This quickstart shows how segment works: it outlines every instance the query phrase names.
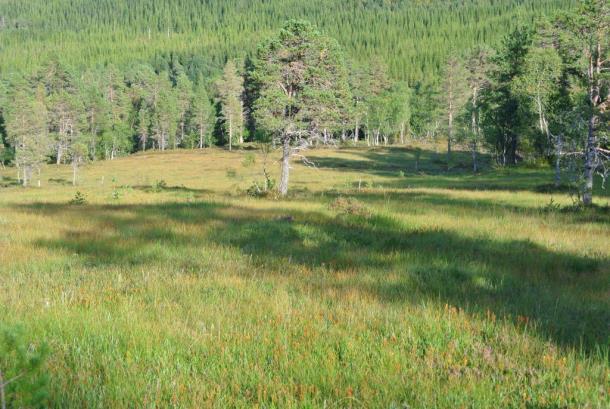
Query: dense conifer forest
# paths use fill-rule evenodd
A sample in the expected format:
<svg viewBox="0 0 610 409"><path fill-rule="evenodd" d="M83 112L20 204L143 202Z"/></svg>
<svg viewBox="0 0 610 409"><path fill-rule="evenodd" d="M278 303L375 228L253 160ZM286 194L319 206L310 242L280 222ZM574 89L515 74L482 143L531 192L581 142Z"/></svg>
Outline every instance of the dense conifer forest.
<svg viewBox="0 0 610 409"><path fill-rule="evenodd" d="M415 82L436 80L446 57L452 50L463 51L478 44L497 45L503 36L519 25L529 25L541 17L575 4L575 0L355 0L270 0L89 0L1 0L0 5L1 70L5 71L14 69L32 71L47 59L57 58L64 63L83 69L100 64L113 63L120 66L136 61L150 63L157 67L175 58L193 71L201 71L206 75L219 73L227 59L244 58L253 53L259 41L278 29L289 19L302 18L312 22L325 33L339 41L354 62L365 63L376 60L387 64L392 78Z"/></svg>

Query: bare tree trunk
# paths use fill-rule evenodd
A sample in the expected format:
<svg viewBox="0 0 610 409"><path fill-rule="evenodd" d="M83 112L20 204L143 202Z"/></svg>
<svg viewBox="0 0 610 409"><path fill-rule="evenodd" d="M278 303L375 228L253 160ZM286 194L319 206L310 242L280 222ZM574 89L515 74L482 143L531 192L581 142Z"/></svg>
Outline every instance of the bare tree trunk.
<svg viewBox="0 0 610 409"><path fill-rule="evenodd" d="M471 145L472 160L473 164L473 172L476 173L477 173L478 169L477 154L477 141L475 140L474 139Z"/></svg>
<svg viewBox="0 0 610 409"><path fill-rule="evenodd" d="M229 117L229 151L231 151L232 149L233 129L232 128L232 119L233 118Z"/></svg>
<svg viewBox="0 0 610 409"><path fill-rule="evenodd" d="M63 153L63 149L61 145L61 143L59 143L57 149L57 154L56 163L57 165L61 164L62 155Z"/></svg>
<svg viewBox="0 0 610 409"><path fill-rule="evenodd" d="M356 120L354 136L354 142L356 142L356 144L359 140L359 129L360 125L358 120Z"/></svg>
<svg viewBox="0 0 610 409"><path fill-rule="evenodd" d="M281 170L281 175L279 187L279 192L281 196L286 196L288 192L288 188L290 167L290 158L291 154L290 139L286 136L284 136L283 149L282 155Z"/></svg>
<svg viewBox="0 0 610 409"><path fill-rule="evenodd" d="M76 159L75 161L74 159L72 163L73 171L73 177L72 182L73 186L76 186L77 168L78 167Z"/></svg>
<svg viewBox="0 0 610 409"><path fill-rule="evenodd" d="M448 132L447 153L447 167L449 170L452 154L452 150L453 128L453 114L451 104L450 102L450 108L448 118Z"/></svg>
<svg viewBox="0 0 610 409"><path fill-rule="evenodd" d="M595 116L591 115L589 119L588 133L585 156L584 186L583 197L583 204L586 206L591 206L593 202L593 180L597 156L597 143L594 130L595 122Z"/></svg>
<svg viewBox="0 0 610 409"><path fill-rule="evenodd" d="M597 164L597 140L595 132L595 127L598 119L595 110L600 100L600 89L599 76L601 72L601 43L598 42L597 47L598 54L595 62L592 53L589 57L588 79L589 85L589 102L591 110L588 123L588 133L585 156L585 164L583 198L583 204L590 207L593 203L593 183L594 175Z"/></svg>
<svg viewBox="0 0 610 409"><path fill-rule="evenodd" d="M181 137L180 142L181 144L184 140L184 136L185 132L184 130L185 126L184 119L181 123Z"/></svg>
<svg viewBox="0 0 610 409"><path fill-rule="evenodd" d="M555 187L559 187L561 183L561 168L560 163L561 165L562 145L563 143L562 138L560 133L557 137L556 143L556 147L555 170Z"/></svg>
<svg viewBox="0 0 610 409"><path fill-rule="evenodd" d="M471 148L473 167L473 171L475 174L478 170L477 155L477 150L478 132L477 115L476 108L477 94L476 89L473 94L472 104L474 108L473 108L471 116L472 139Z"/></svg>
<svg viewBox="0 0 610 409"><path fill-rule="evenodd" d="M199 140L199 149L203 149L204 138L204 134L203 129L201 126L199 130L200 135Z"/></svg>
<svg viewBox="0 0 610 409"><path fill-rule="evenodd" d="M22 183L23 187L27 187L28 183L28 167L27 165L23 167L23 176Z"/></svg>
<svg viewBox="0 0 610 409"><path fill-rule="evenodd" d="M5 388L5 383L4 376L1 370L0 371L0 409L6 409L7 407L6 403Z"/></svg>
<svg viewBox="0 0 610 409"><path fill-rule="evenodd" d="M400 137L400 141L403 146L405 142L405 124L403 121L401 124Z"/></svg>

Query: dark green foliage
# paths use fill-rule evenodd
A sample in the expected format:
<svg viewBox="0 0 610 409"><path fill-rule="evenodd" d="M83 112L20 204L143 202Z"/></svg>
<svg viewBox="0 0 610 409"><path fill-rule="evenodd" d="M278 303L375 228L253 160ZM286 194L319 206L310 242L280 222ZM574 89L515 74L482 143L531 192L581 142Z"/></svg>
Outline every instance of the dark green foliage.
<svg viewBox="0 0 610 409"><path fill-rule="evenodd" d="M4 385L5 402L0 403L9 408L44 408L48 395L47 387L48 377L44 371L44 364L49 351L46 344L33 343L24 336L24 332L20 328L1 325L0 330L0 384Z"/></svg>
<svg viewBox="0 0 610 409"><path fill-rule="evenodd" d="M83 205L87 203L86 195L79 191L77 191L74 196L73 199L71 199L69 203L72 205Z"/></svg>
<svg viewBox="0 0 610 409"><path fill-rule="evenodd" d="M486 114L483 118L482 125L489 144L494 148L498 164L516 164L519 159L521 144L521 136L528 124L530 113L522 98L514 93L513 82L523 73L524 61L532 42L532 29L521 27L516 29L504 39L503 44L494 60L496 68L492 74L493 85L487 94L484 103Z"/></svg>
<svg viewBox="0 0 610 409"><path fill-rule="evenodd" d="M574 0L466 0L457 2L441 0L271 0L183 0L179 2L172 0L5 0L0 5L0 15L5 16L6 24L0 32L4 46L0 69L34 70L37 64L55 56L75 66L87 67L109 63L124 65L135 60L151 63L157 71L164 71L176 62L180 63L193 81L199 72L206 76L221 69L229 58L242 57L253 52L257 44L270 33L280 28L285 21L294 18L303 18L313 22L328 35L337 39L354 59L365 62L377 59L387 62L392 77L413 82L435 80L449 49L465 50L479 43L493 45L518 24L528 24L536 17L574 4Z"/></svg>
<svg viewBox="0 0 610 409"><path fill-rule="evenodd" d="M277 34L261 44L257 52L252 75L258 89L258 97L253 105L255 124L272 136L277 144L282 147L282 172L279 185L281 195L287 195L291 156L319 141L328 142L333 133L338 131L349 122L349 107L352 101L348 80L348 74L342 52L336 41L321 34L313 25L306 21L290 20Z"/></svg>

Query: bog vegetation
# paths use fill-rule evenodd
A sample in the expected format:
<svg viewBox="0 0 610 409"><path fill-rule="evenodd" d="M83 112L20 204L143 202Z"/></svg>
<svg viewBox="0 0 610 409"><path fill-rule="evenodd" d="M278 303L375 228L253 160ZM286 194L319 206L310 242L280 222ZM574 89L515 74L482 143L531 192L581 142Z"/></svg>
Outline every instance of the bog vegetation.
<svg viewBox="0 0 610 409"><path fill-rule="evenodd" d="M558 1L353 1L345 2L215 1L7 1L0 2L0 224L4 225L0 237L0 407L260 406L265 407L604 407L608 405L610 234L606 180L610 170L610 3L606 0Z"/></svg>
<svg viewBox="0 0 610 409"><path fill-rule="evenodd" d="M28 374L6 388L12 406L19 407L42 395L51 407L405 407L608 407L608 343L610 251L610 198L602 189L595 192L607 207L577 208L565 193L553 192L552 172L543 168L496 169L488 154L480 159L481 174L471 174L469 152L454 151L455 167L448 174L442 145L421 147L316 149L307 153L317 169L295 162L289 199L280 200L246 193L254 180L263 185L265 155L258 151L226 150L151 152L85 165L77 187L72 187L70 166L45 166L41 189L19 188L12 168L1 172L5 186L0 197L0 311L3 325L31 355L45 351L44 366L24 371L2 352L0 364L7 378ZM280 169L273 165L268 176L277 181ZM281 156L275 151L266 160L275 163Z"/></svg>

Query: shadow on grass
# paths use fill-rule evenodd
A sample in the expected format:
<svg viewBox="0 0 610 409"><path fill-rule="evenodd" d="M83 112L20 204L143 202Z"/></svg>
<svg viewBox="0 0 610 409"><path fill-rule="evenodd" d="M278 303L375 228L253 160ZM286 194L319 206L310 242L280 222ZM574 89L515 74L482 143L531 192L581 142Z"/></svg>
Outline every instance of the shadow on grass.
<svg viewBox="0 0 610 409"><path fill-rule="evenodd" d="M132 186L133 189L149 193L173 192L182 193L191 193L199 195L204 194L208 194L212 192L211 190L205 189L190 188L183 185L178 186L156 185L138 185L136 186Z"/></svg>
<svg viewBox="0 0 610 409"><path fill-rule="evenodd" d="M545 205L536 207L517 205L495 200L482 198L469 198L451 196L444 193L406 189L381 192L377 190L364 190L352 192L360 199L373 204L382 204L388 202L400 204L400 213L424 213L431 209L444 214L450 214L458 217L463 215L465 211L476 217L484 216L497 217L499 211L515 213L526 216L540 218L552 215L563 218L562 221L567 224L594 223L610 226L610 206L604 205L595 205L589 208L570 206L561 206L549 200ZM330 192L325 195L341 197L342 192Z"/></svg>
<svg viewBox="0 0 610 409"><path fill-rule="evenodd" d="M0 186L3 187L21 186L21 183L15 178L4 176L3 175L0 179Z"/></svg>
<svg viewBox="0 0 610 409"><path fill-rule="evenodd" d="M325 157L308 156L308 159L315 163L318 168L349 172L360 172L363 177L380 176L390 177L397 176L394 182L384 182L382 186L390 188L420 187L467 190L477 190L528 191L536 193L554 193L568 195L572 191L566 184L556 187L552 184L554 176L550 169L515 167L493 169L492 157L483 153L479 155L479 172L473 174L470 153L462 151L454 151L451 167L448 171L446 153L421 149L419 161L416 160L416 149L403 147L384 147L382 148L358 149L345 148L340 151L353 155L355 159L342 156ZM596 183L596 196L604 198L610 197L610 192L601 188L601 177ZM359 181L354 181L352 187L358 187ZM405 175L399 177L399 171Z"/></svg>
<svg viewBox="0 0 610 409"><path fill-rule="evenodd" d="M318 167L338 170L353 171L365 171L369 174L383 176L394 175L401 171L405 173L423 173L432 175L449 174L472 174L472 161L469 153L457 151L453 153L451 163L448 170L446 153L407 147L376 147L367 149L359 148L343 148L339 151L355 156L357 158L308 156L308 159L315 163ZM491 166L490 156L481 154L479 158L479 169L485 169Z"/></svg>
<svg viewBox="0 0 610 409"><path fill-rule="evenodd" d="M51 184L53 184L65 186L72 185L72 181L69 180L64 178L49 178L48 181Z"/></svg>
<svg viewBox="0 0 610 409"><path fill-rule="evenodd" d="M460 308L483 317L489 312L519 324L525 320L535 324L540 335L560 345L582 349L587 353L607 353L609 333L610 311L604 296L607 292L608 259L590 258L549 250L529 241L518 240L502 241L488 237L470 238L452 231L414 229L391 218L375 215L368 217L290 211L288 218L285 208L263 210L206 202L146 205L100 206L89 205L76 208L62 205L42 203L16 206L20 210L65 219L68 226L73 226L80 217L96 224L88 231L66 230L59 239L37 240L36 245L50 250L76 254L84 265L97 267L154 265L169 269L168 273L181 271L196 274L210 270L201 254L221 247L229 249L237 261L257 267L270 279L279 275L295 281L295 288L304 287L325 297L335 293L358 291L372 295L387 303L419 303L430 299ZM329 279L328 272L341 272L347 279Z"/></svg>

